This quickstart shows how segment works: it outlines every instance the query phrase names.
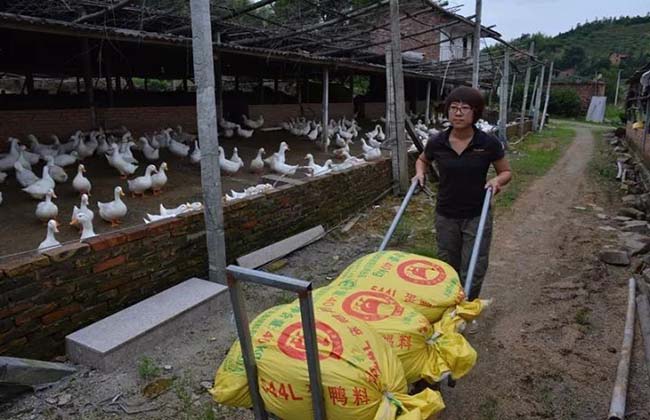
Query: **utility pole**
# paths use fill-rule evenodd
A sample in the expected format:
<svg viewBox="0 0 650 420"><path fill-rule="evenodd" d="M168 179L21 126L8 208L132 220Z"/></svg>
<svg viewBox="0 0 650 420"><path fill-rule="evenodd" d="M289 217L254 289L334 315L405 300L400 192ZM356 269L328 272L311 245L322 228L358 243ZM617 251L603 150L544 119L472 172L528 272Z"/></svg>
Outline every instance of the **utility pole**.
<svg viewBox="0 0 650 420"><path fill-rule="evenodd" d="M482 0L476 0L475 25L474 31L473 46L473 66L472 87L479 89L479 71L480 51L481 29L482 4Z"/></svg>
<svg viewBox="0 0 650 420"><path fill-rule="evenodd" d="M616 88L614 104L616 106L618 105L619 91L621 76L622 70L620 70L618 71Z"/></svg>
<svg viewBox="0 0 650 420"><path fill-rule="evenodd" d="M327 143L329 136L329 69L326 67L323 71L323 82L322 105L322 129L321 136L322 146L326 153L327 151Z"/></svg>
<svg viewBox="0 0 650 420"><path fill-rule="evenodd" d="M394 133L396 141L393 145L392 151L393 167L393 178L397 187L396 192L406 193L410 186L408 171L408 158L405 134L405 113L404 82L402 64L400 25L399 24L399 0L390 0L391 38L391 68L386 70L392 72L393 96L395 103L395 109L393 122L395 129Z"/></svg>
<svg viewBox="0 0 650 420"><path fill-rule="evenodd" d="M541 103L541 98L543 90L545 74L545 69L546 69L545 65L542 66L537 93L535 99L535 105L533 115L533 130L538 132L539 128L539 124Z"/></svg>
<svg viewBox="0 0 650 420"><path fill-rule="evenodd" d="M509 51L506 47L504 54L504 60L500 94L499 97L499 138L504 146L507 145L508 140L507 135L508 102L508 95L509 91L508 87L510 62L509 61Z"/></svg>
<svg viewBox="0 0 650 420"><path fill-rule="evenodd" d="M548 84L544 106L539 130L542 131L544 127L547 114L548 106L550 97L551 87L553 75L554 62L551 62L548 79Z"/></svg>
<svg viewBox="0 0 650 420"><path fill-rule="evenodd" d="M197 120L198 131L201 153L201 179L204 202L204 211L208 257L209 281L226 284L225 271L226 259L222 202L220 170L218 158L218 149L217 116L215 94L215 80L210 8L210 0L190 0L192 33L193 62L196 88Z"/></svg>
<svg viewBox="0 0 650 420"><path fill-rule="evenodd" d="M525 124L525 120L527 103L528 93L530 83L531 73L531 63L532 59L529 55L524 84L523 100L522 103L520 121L520 125L519 134L521 138L524 134ZM531 56L534 52L534 40L529 47L529 52Z"/></svg>

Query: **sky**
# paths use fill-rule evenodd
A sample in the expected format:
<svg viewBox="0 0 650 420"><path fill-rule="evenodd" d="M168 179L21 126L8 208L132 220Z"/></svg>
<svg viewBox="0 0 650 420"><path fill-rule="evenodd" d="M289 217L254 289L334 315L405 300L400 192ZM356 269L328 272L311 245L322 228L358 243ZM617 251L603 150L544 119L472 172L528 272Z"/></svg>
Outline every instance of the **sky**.
<svg viewBox="0 0 650 420"><path fill-rule="evenodd" d="M650 0L483 0L482 22L484 26L497 25L494 29L502 34L504 39L509 40L519 37L522 33L532 33L539 32L553 36L569 30L579 22L583 23L587 20L592 21L596 18L608 17L645 15L650 11ZM449 2L452 5L464 4L459 13L465 16L475 15L475 0L454 0Z"/></svg>

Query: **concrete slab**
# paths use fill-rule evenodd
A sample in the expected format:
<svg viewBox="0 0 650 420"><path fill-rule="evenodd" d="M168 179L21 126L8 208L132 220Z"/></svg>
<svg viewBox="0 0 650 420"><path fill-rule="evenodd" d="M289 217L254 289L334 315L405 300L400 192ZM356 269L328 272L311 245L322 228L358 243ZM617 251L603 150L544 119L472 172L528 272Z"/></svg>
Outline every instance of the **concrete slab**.
<svg viewBox="0 0 650 420"><path fill-rule="evenodd" d="M285 184L298 185L302 185L306 182L299 179L292 178L285 176L274 174L266 174L262 176L262 182L267 183L273 184L277 182L279 186L280 185Z"/></svg>
<svg viewBox="0 0 650 420"><path fill-rule="evenodd" d="M37 360L9 357L0 357L0 383L7 383L31 386L41 385L55 382L77 371L73 367L58 363L48 362Z"/></svg>
<svg viewBox="0 0 650 420"><path fill-rule="evenodd" d="M325 233L322 224L315 227L255 251L249 254L237 258L237 264L242 267L249 268L257 268L275 259L279 258L307 245L312 242L322 237Z"/></svg>
<svg viewBox="0 0 650 420"><path fill-rule="evenodd" d="M73 333L66 337L66 349L69 359L77 363L105 371L113 370L121 365L137 360L148 351L185 326L197 322L206 316L229 310L229 300L226 286L210 282L196 278L192 278Z"/></svg>

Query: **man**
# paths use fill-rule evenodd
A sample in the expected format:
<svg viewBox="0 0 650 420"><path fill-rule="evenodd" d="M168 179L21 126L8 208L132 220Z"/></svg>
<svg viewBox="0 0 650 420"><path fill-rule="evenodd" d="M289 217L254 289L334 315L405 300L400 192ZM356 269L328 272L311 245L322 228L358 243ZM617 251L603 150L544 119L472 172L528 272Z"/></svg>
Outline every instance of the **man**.
<svg viewBox="0 0 650 420"><path fill-rule="evenodd" d="M414 178L424 186L425 175L431 162L435 162L440 175L439 191L436 209L436 222L438 253L439 258L453 266L459 274L464 285L473 246L475 240L486 189L491 187L495 196L512 179L511 170L502 145L498 139L476 128L475 123L481 118L484 107L483 97L478 90L467 87L460 87L451 92L445 102L445 112L451 124L451 128L431 137L427 143L425 149L416 162L416 174ZM488 214L471 289L467 300L473 300L479 296L484 277L487 272L492 229L492 217ZM487 175L490 164L495 168L496 174L494 178L487 180Z"/></svg>

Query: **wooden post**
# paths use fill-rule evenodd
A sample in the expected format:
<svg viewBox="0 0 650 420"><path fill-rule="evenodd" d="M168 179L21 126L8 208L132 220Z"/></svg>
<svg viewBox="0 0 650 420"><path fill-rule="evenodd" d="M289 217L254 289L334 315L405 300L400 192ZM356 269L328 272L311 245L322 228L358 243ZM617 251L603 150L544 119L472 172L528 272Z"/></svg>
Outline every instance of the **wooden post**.
<svg viewBox="0 0 650 420"><path fill-rule="evenodd" d="M536 75L535 80L533 87L533 91L532 93L530 106L529 110L529 114L532 119L533 114L536 97L538 88L539 80L539 75L540 74Z"/></svg>
<svg viewBox="0 0 650 420"><path fill-rule="evenodd" d="M499 138L503 145L506 146L508 141L507 136L508 103L509 90L508 88L510 63L509 60L509 51L506 47L504 54L504 60L500 94L499 97Z"/></svg>
<svg viewBox="0 0 650 420"><path fill-rule="evenodd" d="M619 90L620 86L621 74L622 70L619 70L618 73L617 77L617 81L615 95L614 105L617 106L618 104Z"/></svg>
<svg viewBox="0 0 650 420"><path fill-rule="evenodd" d="M396 142L393 147L393 174L394 180L399 187L397 190L403 194L407 192L410 186L408 167L408 158L405 134L405 113L404 82L402 66L401 41L399 18L399 0L390 0L391 38L391 67L394 92L395 106L395 114L394 121Z"/></svg>
<svg viewBox="0 0 650 420"><path fill-rule="evenodd" d="M476 0L475 24L472 50L473 56L473 64L472 87L479 89L480 53L481 27L482 5L482 0Z"/></svg>
<svg viewBox="0 0 650 420"><path fill-rule="evenodd" d="M529 56L526 72L524 84L523 100L522 100L520 128L519 131L520 137L523 137L525 128L525 122L528 93L529 89L531 74L531 59ZM529 49L529 53L532 55L534 52L534 42L531 42Z"/></svg>
<svg viewBox="0 0 650 420"><path fill-rule="evenodd" d="M540 124L540 129L538 130L542 131L544 127L547 113L550 96L552 82L553 74L554 62L551 62L551 64L548 77L548 84L545 101Z"/></svg>
<svg viewBox="0 0 650 420"><path fill-rule="evenodd" d="M546 66L542 66L539 82L537 89L537 93L535 97L534 111L533 114L533 131L538 131L539 130L541 99L543 91L545 72Z"/></svg>
<svg viewBox="0 0 650 420"><path fill-rule="evenodd" d="M213 50L210 11L210 0L190 0L192 30L193 38L192 46L197 105L197 118L198 134L201 152L201 179L205 207L204 211L206 230L209 281L226 284L225 270L226 256L222 202L221 183L218 150L219 145L217 129Z"/></svg>
<svg viewBox="0 0 650 420"><path fill-rule="evenodd" d="M329 135L328 125L329 119L329 69L324 67L323 72L323 77L322 110L322 127L321 138L322 146L325 152L327 152L327 142Z"/></svg>
<svg viewBox="0 0 650 420"><path fill-rule="evenodd" d="M426 102L426 107L425 122L428 126L430 123L430 107L431 93L432 85L431 80L427 81Z"/></svg>
<svg viewBox="0 0 650 420"><path fill-rule="evenodd" d="M91 116L91 124L93 127L97 127L97 122L94 98L94 89L92 81L91 59L90 54L90 48L89 43L87 38L82 38L83 61L84 69L84 87L86 92L87 100L87 104L90 110Z"/></svg>

